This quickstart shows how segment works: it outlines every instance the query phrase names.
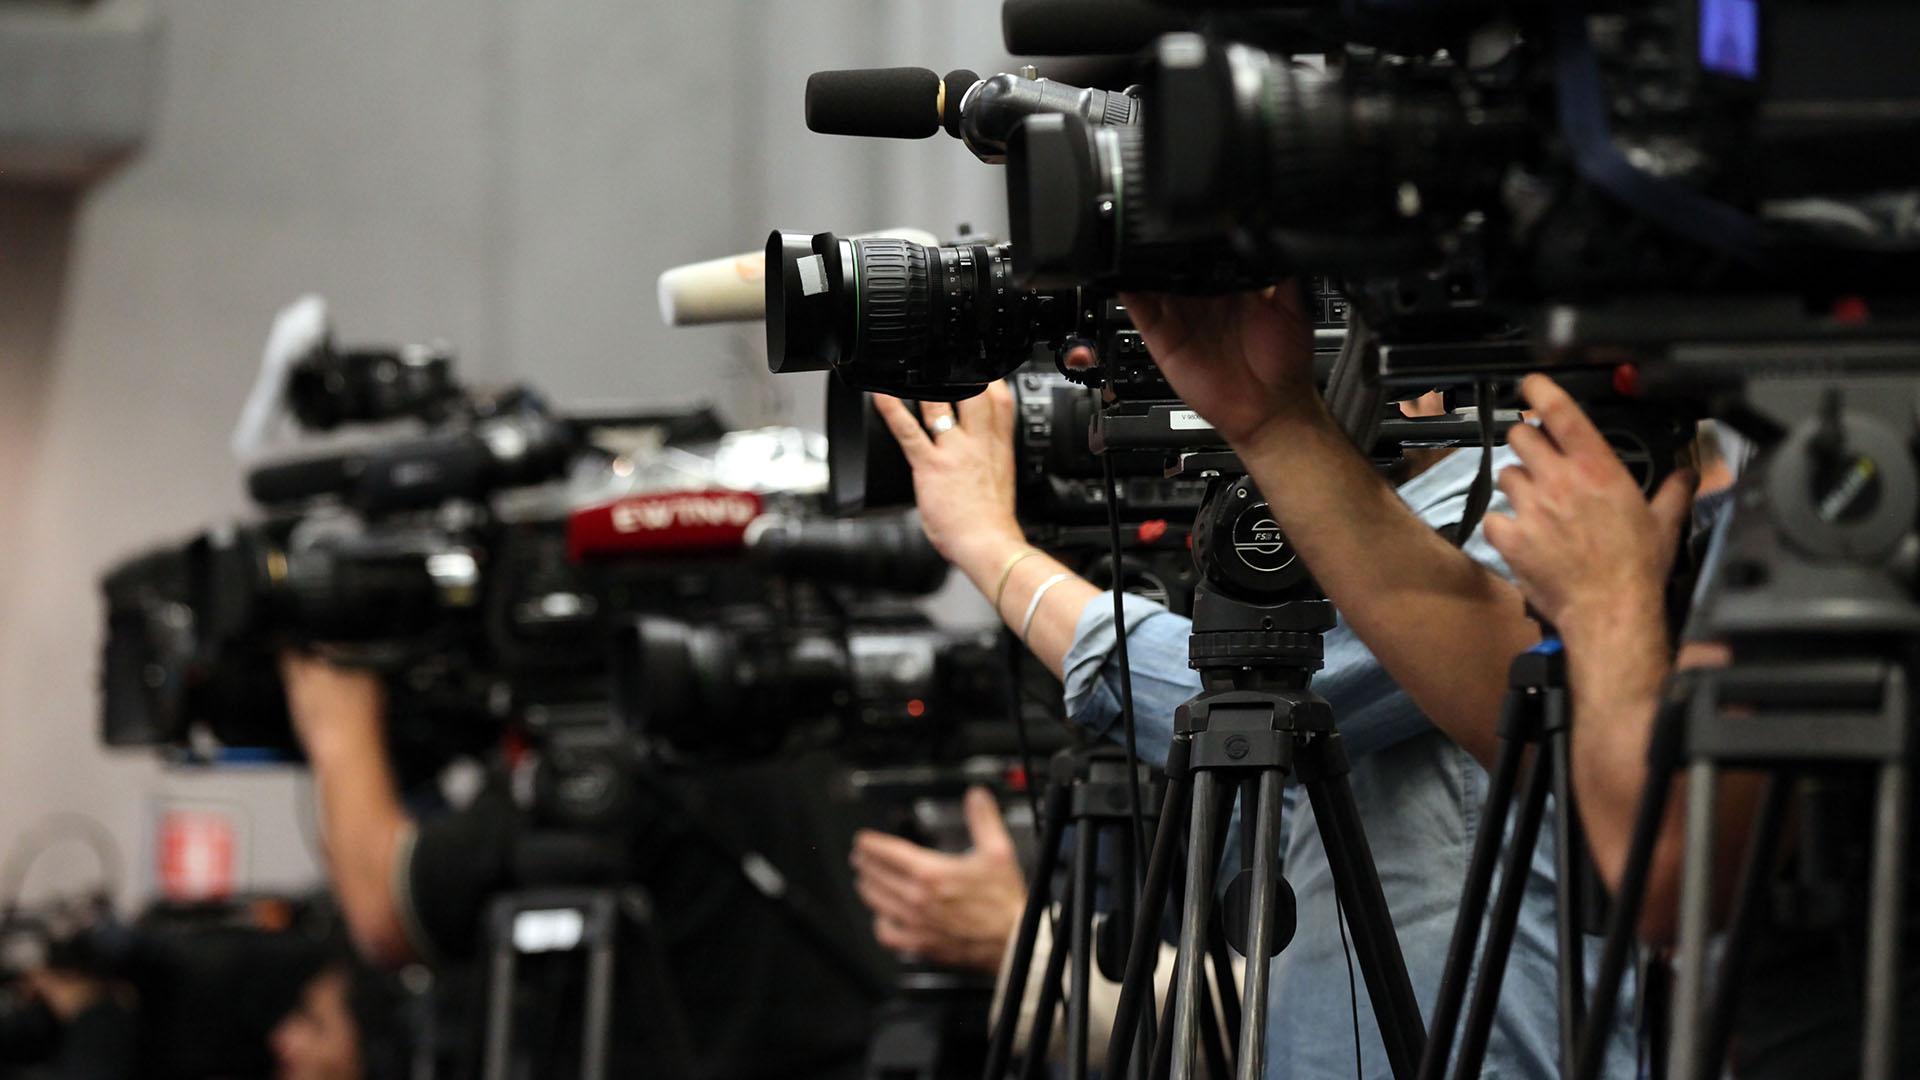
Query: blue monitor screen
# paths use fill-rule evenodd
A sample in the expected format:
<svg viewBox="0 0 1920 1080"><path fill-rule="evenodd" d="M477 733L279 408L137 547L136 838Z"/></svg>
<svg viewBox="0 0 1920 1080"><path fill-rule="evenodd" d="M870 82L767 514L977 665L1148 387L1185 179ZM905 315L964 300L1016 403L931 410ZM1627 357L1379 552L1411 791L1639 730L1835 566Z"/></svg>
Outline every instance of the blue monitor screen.
<svg viewBox="0 0 1920 1080"><path fill-rule="evenodd" d="M1757 79L1759 71L1760 35L1758 0L1699 0L1699 39L1701 64L1708 71L1751 81Z"/></svg>

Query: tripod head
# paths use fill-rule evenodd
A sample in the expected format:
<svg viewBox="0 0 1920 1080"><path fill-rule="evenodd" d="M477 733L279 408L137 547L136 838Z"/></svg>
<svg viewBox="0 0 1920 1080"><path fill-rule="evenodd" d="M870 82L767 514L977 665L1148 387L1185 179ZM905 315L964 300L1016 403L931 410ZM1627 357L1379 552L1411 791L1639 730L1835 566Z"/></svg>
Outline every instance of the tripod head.
<svg viewBox="0 0 1920 1080"><path fill-rule="evenodd" d="M1333 610L1280 528L1269 504L1247 476L1221 472L1212 476L1192 533L1194 558L1202 578L1195 591L1190 661L1209 690L1230 688L1304 690L1312 673L1322 667L1322 635L1335 624Z"/></svg>

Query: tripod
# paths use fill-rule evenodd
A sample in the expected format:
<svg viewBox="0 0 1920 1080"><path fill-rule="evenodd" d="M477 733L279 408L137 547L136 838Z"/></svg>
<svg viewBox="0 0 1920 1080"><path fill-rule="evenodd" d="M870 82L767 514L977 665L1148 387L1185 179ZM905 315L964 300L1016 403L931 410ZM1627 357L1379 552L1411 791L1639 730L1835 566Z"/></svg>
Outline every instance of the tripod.
<svg viewBox="0 0 1920 1080"><path fill-rule="evenodd" d="M1548 795L1555 801L1556 940L1559 955L1558 992L1563 1076L1571 1075L1585 1016L1584 934L1592 932L1606 900L1589 862L1574 806L1571 782L1571 731L1564 651L1558 639L1551 637L1513 662L1500 730L1501 743L1434 1009L1432 1031L1420 1063L1420 1080L1438 1080L1444 1074L1467 993L1473 953L1487 905L1496 863L1500 863L1501 883L1479 968L1454 1073L1461 1080L1478 1075L1483 1063ZM1524 768L1527 775L1512 842L1502 862L1500 852Z"/></svg>
<svg viewBox="0 0 1920 1080"><path fill-rule="evenodd" d="M1871 865L1868 872L1861 1075L1869 1080L1891 1080L1900 1066L1900 982L1915 719L1910 687L1920 641L1920 607L1898 553L1912 538L1920 497L1920 466L1914 461L1910 378L1838 371L1815 378L1756 374L1744 386L1747 406L1757 406L1779 439L1761 468L1741 481L1710 590L1695 617L1702 636L1725 641L1734 651L1731 666L1689 672L1655 723L1642 795L1576 1076L1597 1076L1602 1032L1612 1010L1632 934L1639 919L1673 780L1685 769L1687 788L1674 1025L1668 1066L1674 1080L1716 1076L1731 1041L1740 986L1768 907L1764 904L1795 784L1809 775L1872 776ZM1722 772L1727 768L1760 769L1766 778L1738 877L1719 978L1710 986L1706 968ZM1910 345L1880 356L1869 350L1857 358L1913 357Z"/></svg>
<svg viewBox="0 0 1920 1080"><path fill-rule="evenodd" d="M617 961L623 929L637 934L650 996L656 1001L658 1026L664 1033L670 1075L693 1076L693 1052L686 1022L652 926L651 904L637 887L527 889L494 898L488 910L488 980L481 1076L486 1080L507 1080L525 1055L561 1050L558 1040L542 1048L523 1046L514 1038L522 997L537 997L520 976L530 957L580 954L585 968L577 1063L580 1080L602 1080L609 1075Z"/></svg>
<svg viewBox="0 0 1920 1080"><path fill-rule="evenodd" d="M1292 936L1291 895L1277 867L1284 785L1289 774L1301 779L1315 812L1341 908L1353 922L1356 950L1395 1077L1412 1078L1426 1035L1348 781L1346 756L1328 704L1307 686L1321 663L1323 633L1334 625L1333 609L1311 582L1249 480L1216 481L1195 524L1195 551L1205 579L1195 592L1190 661L1202 676L1203 692L1178 710L1168 768L1168 792L1148 867L1108 1058L1109 1073L1120 1076L1131 1060L1158 950L1152 932L1164 914L1180 828L1186 828L1190 860L1181 896L1180 937L1169 1013L1154 1031L1155 1072L1164 1058L1175 1080L1193 1078L1205 995L1202 956L1211 948L1217 851L1237 791L1243 819L1255 822L1245 869L1228 894L1245 906L1238 942L1247 961L1234 1066L1240 1080L1254 1080L1264 1073L1269 964Z"/></svg>
<svg viewBox="0 0 1920 1080"><path fill-rule="evenodd" d="M1031 972L1040 926L1057 900L1066 914L1065 940L1056 927L1043 975L1022 1077L1043 1077L1054 1017L1061 1004L1063 974L1071 979L1066 995L1066 1076L1079 1080L1088 1072L1091 977L1096 954L1103 972L1114 966L1108 958L1125 949L1111 931L1134 926L1134 880L1138 863L1131 825L1126 755L1115 746L1060 750L1052 760L1043 809L1044 823L1029 895L1013 948L1006 991L993 1025L984 1077L994 1080L1004 1076L1010 1063L1024 994ZM1104 839L1119 856L1119 871L1115 879L1119 910L1100 928L1094 910L1099 877L1097 863ZM1057 897L1052 889L1068 824L1074 831L1070 870ZM1146 789L1140 796L1146 814L1158 812ZM1136 774L1132 782L1145 790L1145 780Z"/></svg>

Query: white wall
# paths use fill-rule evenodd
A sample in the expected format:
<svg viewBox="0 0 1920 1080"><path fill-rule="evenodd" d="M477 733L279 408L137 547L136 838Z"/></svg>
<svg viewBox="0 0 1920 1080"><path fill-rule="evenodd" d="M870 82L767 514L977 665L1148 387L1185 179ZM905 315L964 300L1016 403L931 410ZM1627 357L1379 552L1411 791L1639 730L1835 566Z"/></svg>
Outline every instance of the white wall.
<svg viewBox="0 0 1920 1080"><path fill-rule="evenodd" d="M410 0L404 3L241 4L225 0L165 0L164 82L156 130L143 157L80 200L0 186L0 848L50 811L85 811L108 824L135 866L130 893L147 881L149 805L157 793L234 803L252 819L246 863L255 885L296 885L315 873L294 812L299 783L289 774L166 776L145 756L108 755L95 745L99 570L120 556L245 509L238 472L224 445L274 309L306 290L327 295L344 339L360 341L451 339L471 380L525 378L565 402L714 400L737 422L818 421L820 379L767 376L758 327L669 330L654 310L653 278L672 264L759 247L770 226L845 231L888 225L1003 227L999 176L948 139L887 146L810 135L801 120L804 76L816 68L899 64L1000 69L994 0ZM36 892L81 881L86 860L57 857L35 877Z"/></svg>

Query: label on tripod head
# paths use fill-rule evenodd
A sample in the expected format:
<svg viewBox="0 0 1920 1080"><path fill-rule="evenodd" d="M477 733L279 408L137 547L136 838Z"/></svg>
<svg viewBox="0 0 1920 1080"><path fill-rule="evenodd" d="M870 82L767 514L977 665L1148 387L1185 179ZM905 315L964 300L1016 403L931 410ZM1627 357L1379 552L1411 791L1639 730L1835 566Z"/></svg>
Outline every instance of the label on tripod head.
<svg viewBox="0 0 1920 1080"><path fill-rule="evenodd" d="M1295 564L1296 556L1266 502L1259 502L1245 508L1234 520L1229 539L1237 557L1250 568L1264 574L1280 573Z"/></svg>
<svg viewBox="0 0 1920 1080"><path fill-rule="evenodd" d="M1168 413L1168 425L1173 430L1210 430L1212 426L1194 411L1189 409L1175 409Z"/></svg>

